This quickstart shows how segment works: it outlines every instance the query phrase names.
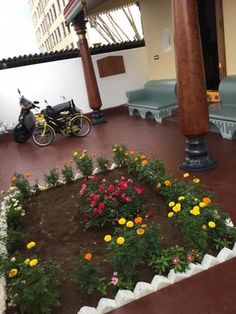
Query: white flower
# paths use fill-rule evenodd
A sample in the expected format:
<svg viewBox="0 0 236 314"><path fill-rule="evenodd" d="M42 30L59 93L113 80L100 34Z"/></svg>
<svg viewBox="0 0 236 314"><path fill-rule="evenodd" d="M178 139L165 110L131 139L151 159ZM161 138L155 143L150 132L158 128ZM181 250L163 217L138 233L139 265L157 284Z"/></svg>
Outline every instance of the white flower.
<svg viewBox="0 0 236 314"><path fill-rule="evenodd" d="M10 261L13 262L17 261L16 260L15 256L14 258L13 256Z"/></svg>

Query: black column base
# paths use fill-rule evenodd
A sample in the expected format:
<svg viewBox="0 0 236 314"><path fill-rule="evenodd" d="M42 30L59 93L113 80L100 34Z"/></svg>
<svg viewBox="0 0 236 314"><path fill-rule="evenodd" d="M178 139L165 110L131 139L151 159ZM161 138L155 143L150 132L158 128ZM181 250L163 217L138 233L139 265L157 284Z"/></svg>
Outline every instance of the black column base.
<svg viewBox="0 0 236 314"><path fill-rule="evenodd" d="M209 154L207 148L207 147L204 141L205 136L198 136L200 137L188 138L185 140L187 146L185 150L186 154L186 155L185 159L180 167L182 170L190 172L199 172L208 171L215 168L216 167L216 163Z"/></svg>
<svg viewBox="0 0 236 314"><path fill-rule="evenodd" d="M103 124L108 122L104 119L104 117L102 111L99 109L97 110L93 110L92 115L92 125L98 125Z"/></svg>

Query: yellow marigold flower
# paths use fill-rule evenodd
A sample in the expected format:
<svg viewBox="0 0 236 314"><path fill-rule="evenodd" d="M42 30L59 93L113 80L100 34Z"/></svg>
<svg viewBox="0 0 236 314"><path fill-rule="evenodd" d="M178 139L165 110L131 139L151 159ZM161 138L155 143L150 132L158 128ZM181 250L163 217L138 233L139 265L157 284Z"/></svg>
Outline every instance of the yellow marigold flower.
<svg viewBox="0 0 236 314"><path fill-rule="evenodd" d="M164 182L166 186L170 186L171 185L171 181L169 180L167 180Z"/></svg>
<svg viewBox="0 0 236 314"><path fill-rule="evenodd" d="M189 177L189 173L184 173L183 176L185 178Z"/></svg>
<svg viewBox="0 0 236 314"><path fill-rule="evenodd" d="M159 189L161 187L161 183L157 183L156 187Z"/></svg>
<svg viewBox="0 0 236 314"><path fill-rule="evenodd" d="M134 222L132 221L128 221L126 224L127 228L132 228L134 226Z"/></svg>
<svg viewBox="0 0 236 314"><path fill-rule="evenodd" d="M208 227L204 224L203 226L202 224L202 229L206 230L207 228Z"/></svg>
<svg viewBox="0 0 236 314"><path fill-rule="evenodd" d="M116 243L119 245L123 245L125 242L125 238L120 236L120 237L117 238Z"/></svg>
<svg viewBox="0 0 236 314"><path fill-rule="evenodd" d="M181 210L181 205L182 204L178 203L172 208L173 211L177 213L178 212Z"/></svg>
<svg viewBox="0 0 236 314"><path fill-rule="evenodd" d="M25 259L24 263L26 264L24 265L29 265L30 261L30 259L28 257L27 259Z"/></svg>
<svg viewBox="0 0 236 314"><path fill-rule="evenodd" d="M110 242L112 239L111 235L105 235L104 238L105 243L106 242Z"/></svg>
<svg viewBox="0 0 236 314"><path fill-rule="evenodd" d="M221 215L217 214L213 216L217 219L220 219L221 217Z"/></svg>
<svg viewBox="0 0 236 314"><path fill-rule="evenodd" d="M136 224L142 223L142 217L139 216L135 218L134 221Z"/></svg>
<svg viewBox="0 0 236 314"><path fill-rule="evenodd" d="M215 228L216 226L215 222L211 221L210 222L209 220L208 225L210 228Z"/></svg>
<svg viewBox="0 0 236 314"><path fill-rule="evenodd" d="M174 212L169 212L168 215L169 218L172 218L174 216Z"/></svg>
<svg viewBox="0 0 236 314"><path fill-rule="evenodd" d="M30 249L36 246L36 243L33 241L30 242L26 245L27 249Z"/></svg>
<svg viewBox="0 0 236 314"><path fill-rule="evenodd" d="M75 158L78 154L78 152L74 151L73 154L73 155Z"/></svg>
<svg viewBox="0 0 236 314"><path fill-rule="evenodd" d="M18 273L18 270L15 268L14 268L10 270L8 274L8 277L11 278L15 277Z"/></svg>
<svg viewBox="0 0 236 314"><path fill-rule="evenodd" d="M206 206L205 202L200 202L199 205L201 208L205 207Z"/></svg>
<svg viewBox="0 0 236 314"><path fill-rule="evenodd" d="M200 215L200 210L199 206L194 206L192 210L190 210L190 213L195 216Z"/></svg>
<svg viewBox="0 0 236 314"><path fill-rule="evenodd" d="M143 161L142 159L141 165L144 166L148 164L148 162L145 158Z"/></svg>
<svg viewBox="0 0 236 314"><path fill-rule="evenodd" d="M91 253L87 253L84 255L84 259L90 261L92 258L92 254Z"/></svg>
<svg viewBox="0 0 236 314"><path fill-rule="evenodd" d="M115 151L118 149L114 148L112 150L113 152L117 152Z"/></svg>
<svg viewBox="0 0 236 314"><path fill-rule="evenodd" d="M138 159L140 158L136 157L135 156L134 161L138 161Z"/></svg>
<svg viewBox="0 0 236 314"><path fill-rule="evenodd" d="M211 199L209 197L204 197L202 200L207 206L210 202L211 204Z"/></svg>
<svg viewBox="0 0 236 314"><path fill-rule="evenodd" d="M30 259L29 266L32 267L33 267L37 265L38 263L38 259L32 259L31 261Z"/></svg>
<svg viewBox="0 0 236 314"><path fill-rule="evenodd" d="M147 226L147 224L143 224L142 223L141 228L145 229Z"/></svg>
<svg viewBox="0 0 236 314"><path fill-rule="evenodd" d="M198 182L199 184L200 180L199 178L193 178L193 180L192 181L197 184Z"/></svg>
<svg viewBox="0 0 236 314"><path fill-rule="evenodd" d="M137 235L143 235L145 231L144 229L140 228L139 227L136 231Z"/></svg>
<svg viewBox="0 0 236 314"><path fill-rule="evenodd" d="M125 218L121 218L118 220L118 224L123 225L126 223L126 219Z"/></svg>
<svg viewBox="0 0 236 314"><path fill-rule="evenodd" d="M185 199L185 197L183 196L179 196L178 199L178 201L181 201Z"/></svg>
<svg viewBox="0 0 236 314"><path fill-rule="evenodd" d="M135 151L131 150L128 152L132 155L136 154L135 153Z"/></svg>
<svg viewBox="0 0 236 314"><path fill-rule="evenodd" d="M169 202L168 206L171 207L173 207L175 204L176 203L172 201L170 202Z"/></svg>

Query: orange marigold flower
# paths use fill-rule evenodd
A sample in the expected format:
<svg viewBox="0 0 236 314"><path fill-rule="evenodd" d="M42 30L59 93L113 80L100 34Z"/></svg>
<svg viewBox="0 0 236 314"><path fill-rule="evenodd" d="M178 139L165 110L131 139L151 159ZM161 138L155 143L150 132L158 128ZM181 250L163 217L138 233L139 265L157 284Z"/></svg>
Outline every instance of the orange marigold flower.
<svg viewBox="0 0 236 314"><path fill-rule="evenodd" d="M32 175L32 173L28 172L24 174L26 178L27 177L31 177Z"/></svg>
<svg viewBox="0 0 236 314"><path fill-rule="evenodd" d="M156 187L159 189L161 187L161 183L157 183Z"/></svg>
<svg viewBox="0 0 236 314"><path fill-rule="evenodd" d="M141 161L141 165L144 166L148 164L148 161L145 159Z"/></svg>
<svg viewBox="0 0 236 314"><path fill-rule="evenodd" d="M136 224L141 223L142 223L142 217L139 216L135 218L134 221Z"/></svg>
<svg viewBox="0 0 236 314"><path fill-rule="evenodd" d="M92 153L92 157L95 157L97 155L94 153Z"/></svg>
<svg viewBox="0 0 236 314"><path fill-rule="evenodd" d="M209 197L204 197L202 200L207 206L210 202L211 204L211 199Z"/></svg>
<svg viewBox="0 0 236 314"><path fill-rule="evenodd" d="M171 181L169 180L167 180L164 182L166 186L170 186L171 185Z"/></svg>
<svg viewBox="0 0 236 314"><path fill-rule="evenodd" d="M135 153L135 151L131 150L128 152L132 155L136 154Z"/></svg>
<svg viewBox="0 0 236 314"><path fill-rule="evenodd" d="M84 255L84 259L90 261L92 258L92 254L91 253L87 253Z"/></svg>
<svg viewBox="0 0 236 314"><path fill-rule="evenodd" d="M17 178L16 176L12 176L11 179L11 183L14 184L16 182Z"/></svg>
<svg viewBox="0 0 236 314"><path fill-rule="evenodd" d="M140 156L141 160L145 160L146 158L147 157L143 154Z"/></svg>

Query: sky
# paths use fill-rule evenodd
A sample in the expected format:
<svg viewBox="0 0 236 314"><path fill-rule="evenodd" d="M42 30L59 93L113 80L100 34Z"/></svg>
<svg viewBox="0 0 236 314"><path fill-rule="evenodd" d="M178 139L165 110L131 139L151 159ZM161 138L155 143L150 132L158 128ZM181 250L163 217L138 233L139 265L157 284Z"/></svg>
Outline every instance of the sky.
<svg viewBox="0 0 236 314"><path fill-rule="evenodd" d="M33 27L33 23L31 19L30 12L28 5L28 0L0 0L0 59L12 57L27 54L38 53L40 49L38 49Z"/></svg>

